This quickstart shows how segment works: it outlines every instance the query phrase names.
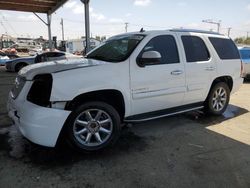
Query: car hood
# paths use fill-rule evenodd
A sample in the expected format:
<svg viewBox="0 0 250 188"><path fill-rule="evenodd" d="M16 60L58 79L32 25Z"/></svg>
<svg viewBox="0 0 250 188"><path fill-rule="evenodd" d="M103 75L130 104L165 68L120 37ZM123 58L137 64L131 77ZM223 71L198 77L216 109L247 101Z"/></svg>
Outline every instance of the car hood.
<svg viewBox="0 0 250 188"><path fill-rule="evenodd" d="M83 59L78 59L64 60L47 62L39 63L27 66L23 68L19 71L18 75L24 77L28 80L32 80L34 76L38 75L39 74L46 74L53 73L70 70L75 69L83 68L101 65L106 64L108 64L108 62L99 61L97 60L89 59L81 58Z"/></svg>

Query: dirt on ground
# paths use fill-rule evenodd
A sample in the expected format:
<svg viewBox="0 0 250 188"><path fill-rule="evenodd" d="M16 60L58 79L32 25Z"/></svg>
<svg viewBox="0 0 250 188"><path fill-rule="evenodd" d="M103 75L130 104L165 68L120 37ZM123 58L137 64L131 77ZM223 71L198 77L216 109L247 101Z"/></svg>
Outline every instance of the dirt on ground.
<svg viewBox="0 0 250 188"><path fill-rule="evenodd" d="M16 127L12 123L7 115L6 106L7 96L17 74L6 72L2 66L0 72L0 187L26 187L84 187L88 188L97 187L121 188L126 187L186 187L227 187L240 187L244 188L250 187L250 99L250 82L245 82L239 91L231 97L230 105L224 114L218 117L206 116L201 110L134 125L128 125L123 128L121 137L116 145L102 152L91 154L80 154L64 145L56 148L47 148L33 144L23 138Z"/></svg>

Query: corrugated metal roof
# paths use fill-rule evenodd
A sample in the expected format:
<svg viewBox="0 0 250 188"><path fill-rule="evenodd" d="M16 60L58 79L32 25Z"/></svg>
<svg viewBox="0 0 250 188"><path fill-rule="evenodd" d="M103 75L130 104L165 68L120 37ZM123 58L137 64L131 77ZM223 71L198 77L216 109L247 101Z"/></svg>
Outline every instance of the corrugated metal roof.
<svg viewBox="0 0 250 188"><path fill-rule="evenodd" d="M0 0L0 9L3 10L23 11L27 12L46 13L51 14L54 12L64 4L68 0Z"/></svg>

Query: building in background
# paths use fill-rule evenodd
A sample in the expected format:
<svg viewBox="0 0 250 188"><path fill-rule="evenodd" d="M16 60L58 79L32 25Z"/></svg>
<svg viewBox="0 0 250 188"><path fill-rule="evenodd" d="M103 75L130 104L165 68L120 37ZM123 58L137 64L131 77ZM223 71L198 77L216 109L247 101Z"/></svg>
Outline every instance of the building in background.
<svg viewBox="0 0 250 188"><path fill-rule="evenodd" d="M66 52L71 53L80 53L84 52L86 46L85 37L80 38L82 39L71 39L66 41ZM100 45L101 43L102 42L96 39L92 38L90 40L90 48L92 49Z"/></svg>

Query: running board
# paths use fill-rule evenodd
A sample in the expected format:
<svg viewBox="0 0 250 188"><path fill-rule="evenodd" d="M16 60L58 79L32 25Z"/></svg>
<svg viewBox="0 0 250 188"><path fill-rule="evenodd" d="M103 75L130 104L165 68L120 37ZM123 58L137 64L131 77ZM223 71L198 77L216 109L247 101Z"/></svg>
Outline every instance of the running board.
<svg viewBox="0 0 250 188"><path fill-rule="evenodd" d="M166 117L183 113L196 110L203 109L204 107L203 105L195 106L194 104L192 108L190 105L185 105L185 106L174 108L153 112L142 114L131 116L124 119L124 122L129 123L134 123L147 121L161 118Z"/></svg>

